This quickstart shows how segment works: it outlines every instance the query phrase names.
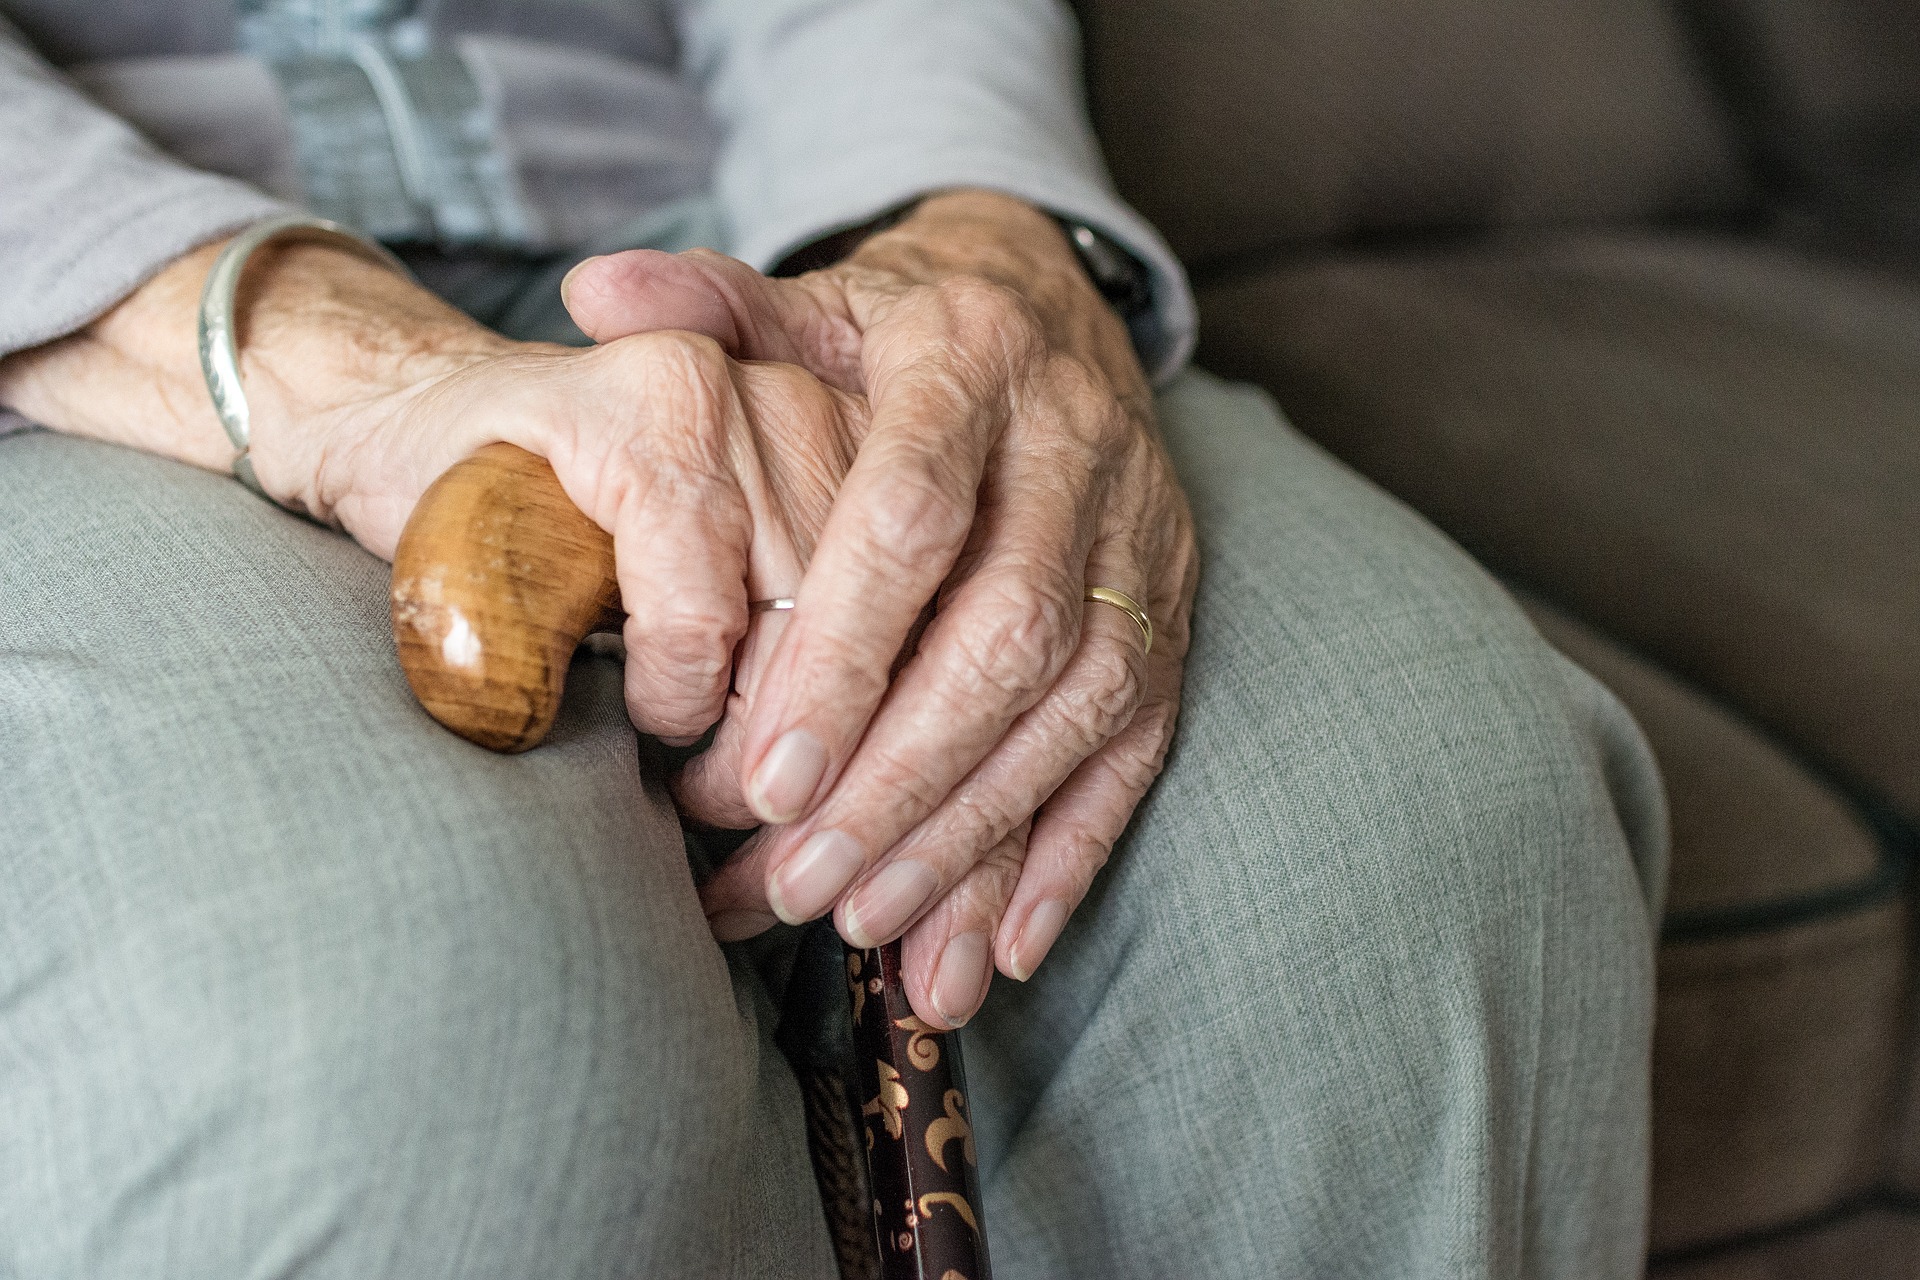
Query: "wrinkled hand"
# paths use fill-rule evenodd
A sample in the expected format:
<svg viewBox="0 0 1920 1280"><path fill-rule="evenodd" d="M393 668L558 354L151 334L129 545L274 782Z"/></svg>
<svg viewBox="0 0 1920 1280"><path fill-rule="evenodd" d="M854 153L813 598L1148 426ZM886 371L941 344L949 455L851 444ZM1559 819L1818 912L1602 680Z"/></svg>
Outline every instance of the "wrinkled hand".
<svg viewBox="0 0 1920 1280"><path fill-rule="evenodd" d="M417 477L431 477L486 443L503 439L547 458L571 500L612 536L625 626L627 706L636 727L674 743L694 742L719 718L727 700L751 696L761 659L785 622L782 614L749 615L749 600L793 594L833 497L866 429L866 404L791 365L735 362L701 335L664 332L631 337L587 351L522 349L474 364L406 393L401 403L378 412L373 426L319 462L317 483L341 523L368 547L388 557L418 496ZM270 448L258 465L270 486L277 459Z"/></svg>
<svg viewBox="0 0 1920 1280"><path fill-rule="evenodd" d="M871 416L797 593L798 605L715 748L677 779L678 799L695 818L723 826L771 824L702 889L717 935L744 937L782 918L795 924L833 910L842 936L861 946L905 935L906 984L916 1010L936 1025L959 1026L983 1000L992 966L1025 981L1054 943L1158 771L1173 730L1198 564L1187 507L1153 425L1151 396L1121 326L1088 282L1052 220L1004 196L961 192L934 198L837 267L779 282L717 254L623 253L584 262L567 281L568 305L585 332L602 342L665 328L705 333L738 357L800 365L846 395L865 395ZM730 612L684 655L717 690L737 616ZM1150 657L1134 622L1118 609L1082 602L1087 585L1115 587L1141 602L1156 624ZM938 607L912 658L893 677L893 664L930 602ZM704 520L686 538L712 536Z"/></svg>
<svg viewBox="0 0 1920 1280"><path fill-rule="evenodd" d="M613 536L627 641L626 696L636 726L670 741L695 741L719 718L737 680L743 690L785 615L749 616L749 599L793 594L826 514L867 428L865 399L829 387L794 365L734 361L710 338L687 332L650 332L584 350L511 342L476 326L399 276L321 246L291 246L249 275L258 293L247 308L246 377L255 408L253 458L264 485L276 498L340 525L370 550L390 560L408 515L431 480L485 444L505 440L547 458L572 502ZM172 364L153 348L154 319L193 314L182 302L204 276L203 253L171 269L118 311L78 351L53 353L23 381L55 390L123 381L138 387ZM182 423L205 438L208 465L225 465L215 426ZM206 405L190 385L165 401ZM86 427L82 404L65 416Z"/></svg>

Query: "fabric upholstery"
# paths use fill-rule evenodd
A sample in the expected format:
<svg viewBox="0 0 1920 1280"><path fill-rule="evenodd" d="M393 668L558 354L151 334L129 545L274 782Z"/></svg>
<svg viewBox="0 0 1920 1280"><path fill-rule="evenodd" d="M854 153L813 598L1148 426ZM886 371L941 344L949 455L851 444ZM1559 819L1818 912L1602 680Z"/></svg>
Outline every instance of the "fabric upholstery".
<svg viewBox="0 0 1920 1280"><path fill-rule="evenodd" d="M1648 1280L1857 1280L1868 1276L1880 1280L1920 1280L1920 1216L1888 1210L1876 1210L1815 1226L1806 1232L1753 1242L1750 1246L1709 1257L1686 1258L1649 1268Z"/></svg>
<svg viewBox="0 0 1920 1280"><path fill-rule="evenodd" d="M1907 0L1690 0L1688 5L1761 163L1783 230L1812 245L1868 256L1911 273L1920 254L1920 9Z"/></svg>
<svg viewBox="0 0 1920 1280"><path fill-rule="evenodd" d="M1887 1169L1909 991L1904 969L1908 932L1897 880L1883 873L1888 850L1850 805L1738 717L1558 610L1531 599L1527 609L1546 636L1620 695L1647 734L1667 780L1673 837L1667 939L1661 950L1654 1050L1652 1247L1655 1254L1719 1241L1819 1214L1877 1187Z"/></svg>
<svg viewBox="0 0 1920 1280"><path fill-rule="evenodd" d="M1920 500L1920 342L1920 287L1758 244L1650 234L1539 237L1384 253L1306 255L1203 294L1206 363L1270 386L1302 428L1421 509L1499 571L1539 589L1747 713L1786 742L1920 816Z"/></svg>
<svg viewBox="0 0 1920 1280"><path fill-rule="evenodd" d="M1912 165L1911 141L1920 127L1920 14L1909 0L1685 0L1734 97L1757 128L1761 145L1796 178L1814 184L1850 165L1893 160L1898 152Z"/></svg>
<svg viewBox="0 0 1920 1280"><path fill-rule="evenodd" d="M1338 0L1081 0L1094 119L1121 190L1197 269L1221 257L1286 243L1408 228L1590 223L1736 209L1747 199L1746 179L1725 115L1710 94L1681 23L1662 0L1565 0L1547 5L1465 0L1357 4Z"/></svg>
<svg viewBox="0 0 1920 1280"><path fill-rule="evenodd" d="M1538 607L1535 620L1629 703L1660 755L1673 797L1674 865L1655 1037L1652 1275L1688 1280L1920 1276L1915 1217L1859 1210L1895 1195L1920 1205L1920 1072L1914 1068L1908 910L1892 845L1842 789L1874 793L1920 821L1920 188L1920 11L1908 0L1676 0L1671 4L1347 5L1279 0L1082 0L1094 115L1121 190L1164 230L1202 282L1202 363L1267 386L1302 428L1424 511L1490 564L1588 618Z"/></svg>

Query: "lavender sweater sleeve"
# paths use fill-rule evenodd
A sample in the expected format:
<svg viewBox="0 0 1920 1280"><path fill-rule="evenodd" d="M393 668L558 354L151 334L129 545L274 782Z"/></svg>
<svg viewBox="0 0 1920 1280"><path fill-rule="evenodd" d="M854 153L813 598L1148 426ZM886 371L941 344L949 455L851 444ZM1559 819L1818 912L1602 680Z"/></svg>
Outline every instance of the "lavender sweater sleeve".
<svg viewBox="0 0 1920 1280"><path fill-rule="evenodd" d="M164 155L124 123L85 97L29 47L16 30L0 19L0 355L37 345L80 329L182 253L286 206L246 184L192 169Z"/></svg>

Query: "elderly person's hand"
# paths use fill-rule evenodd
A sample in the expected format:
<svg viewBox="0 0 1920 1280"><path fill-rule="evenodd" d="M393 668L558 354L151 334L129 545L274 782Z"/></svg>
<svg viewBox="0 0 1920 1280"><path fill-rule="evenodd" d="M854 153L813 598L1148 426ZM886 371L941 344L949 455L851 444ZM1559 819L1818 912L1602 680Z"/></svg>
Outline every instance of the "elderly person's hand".
<svg viewBox="0 0 1920 1280"><path fill-rule="evenodd" d="M628 705L637 727L667 738L691 742L713 724L734 679L733 649L749 634L749 600L791 593L866 426L866 403L789 364L741 363L697 333L655 332L587 349L511 342L483 328L396 274L326 245L282 244L258 252L241 297L243 374L253 409L253 460L263 486L278 500L341 526L372 552L389 559L420 494L443 471L488 442L509 441L547 458L572 501L613 535L626 625ZM225 472L232 452L213 413L195 352L194 319L201 287L219 245L180 259L79 335L0 361L0 402L60 429L136 445ZM773 614L756 620L744 663L783 620Z"/></svg>
<svg viewBox="0 0 1920 1280"><path fill-rule="evenodd" d="M1006 196L964 191L932 198L837 266L789 281L770 280L721 255L630 252L587 261L568 279L568 306L585 331L602 342L661 328L704 332L741 357L799 363L842 391L867 395L873 419L822 534L785 632L757 677L745 728L678 781L683 807L716 825L772 824L703 889L717 933L730 938L833 911L844 937L871 946L904 933L908 993L927 1020L952 1027L970 1018L984 996L992 964L1024 981L1050 949L1159 769L1173 731L1197 570L1190 516L1153 422L1151 394L1123 327L1097 294L1053 220ZM1083 603L1092 586L1114 587L1141 603L1155 625L1150 657L1135 622L1119 609ZM889 673L924 609L937 598L937 614L896 679ZM717 628L705 657L719 669L728 633Z"/></svg>

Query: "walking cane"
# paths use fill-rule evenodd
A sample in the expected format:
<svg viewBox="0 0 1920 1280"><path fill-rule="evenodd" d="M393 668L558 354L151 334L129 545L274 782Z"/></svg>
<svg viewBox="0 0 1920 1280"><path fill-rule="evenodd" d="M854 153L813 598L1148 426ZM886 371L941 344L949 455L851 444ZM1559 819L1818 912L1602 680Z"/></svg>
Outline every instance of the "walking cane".
<svg viewBox="0 0 1920 1280"><path fill-rule="evenodd" d="M913 1015L901 981L899 943L868 951L841 946L826 920L804 934L779 1039L801 1078L812 1157L843 1280L991 1280L974 1143L957 1035L936 1032ZM621 618L611 538L569 502L547 462L512 445L495 443L449 470L424 493L397 546L391 589L392 624L401 664L416 696L435 719L462 737L499 752L522 752L544 740L558 713L569 663L585 635L618 626Z"/></svg>

